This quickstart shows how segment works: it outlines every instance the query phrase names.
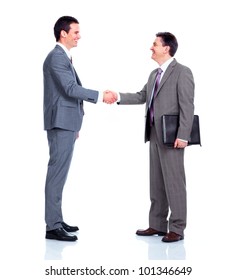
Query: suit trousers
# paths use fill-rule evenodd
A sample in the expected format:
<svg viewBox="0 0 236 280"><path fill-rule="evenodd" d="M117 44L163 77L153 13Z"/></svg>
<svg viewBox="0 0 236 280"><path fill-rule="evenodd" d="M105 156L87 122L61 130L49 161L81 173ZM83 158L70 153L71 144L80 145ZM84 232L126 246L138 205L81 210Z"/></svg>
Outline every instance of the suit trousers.
<svg viewBox="0 0 236 280"><path fill-rule="evenodd" d="M175 149L164 146L157 137L156 130L154 126L152 126L150 134L150 195L151 205L149 215L149 226L157 230L164 232L172 231L183 236L186 225L187 208L186 187L186 183L184 165L184 149Z"/></svg>
<svg viewBox="0 0 236 280"><path fill-rule="evenodd" d="M73 154L75 139L76 141L77 134L76 132L67 130L59 129L55 128L47 131L47 135L49 148L49 153L50 157L49 159L47 173L46 177L45 192L45 214L46 230L53 230L61 227L61 222L63 222L62 207L62 196L64 185L65 185Z"/></svg>

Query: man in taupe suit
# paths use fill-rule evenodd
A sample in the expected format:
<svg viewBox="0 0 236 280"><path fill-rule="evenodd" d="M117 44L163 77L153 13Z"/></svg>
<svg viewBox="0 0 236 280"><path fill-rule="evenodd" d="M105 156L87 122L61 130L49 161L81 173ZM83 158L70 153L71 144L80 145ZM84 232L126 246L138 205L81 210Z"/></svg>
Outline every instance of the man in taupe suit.
<svg viewBox="0 0 236 280"><path fill-rule="evenodd" d="M151 48L152 52L152 59L158 63L158 69L152 71L146 84L140 92L134 93L118 93L117 95L119 104L141 104L146 103L146 113L145 142L150 141L150 195L151 205L149 215L149 228L145 230L138 230L135 234L144 236L157 235L164 236L161 241L168 242L174 242L184 239L184 230L186 226L187 207L186 206L186 187L184 163L184 148L187 146L192 126L194 113L194 80L191 70L187 67L180 64L173 57L177 51L178 45L177 41L174 35L168 32L156 33L156 38ZM163 143L162 137L161 118L165 114L179 114L179 124L178 133L173 148L166 147ZM157 90L154 86L159 78ZM170 211L169 220L167 219ZM113 92L114 96L117 93Z"/></svg>
<svg viewBox="0 0 236 280"><path fill-rule="evenodd" d="M72 64L71 60L70 49L77 46L78 41L80 37L79 21L73 17L67 16L63 16L56 21L54 28L54 33L57 43L55 47L47 56L43 64L44 84L44 128L47 132L50 157L48 165L45 188L45 210L46 232L46 238L64 241L73 241L77 240L77 236L70 233L80 230L77 226L70 226L64 222L62 212L62 194L68 173L73 153L74 145L76 139L81 128L84 112L83 107L83 101L95 103L99 101L103 101L107 103L114 101L111 94L94 90L84 88Z"/></svg>

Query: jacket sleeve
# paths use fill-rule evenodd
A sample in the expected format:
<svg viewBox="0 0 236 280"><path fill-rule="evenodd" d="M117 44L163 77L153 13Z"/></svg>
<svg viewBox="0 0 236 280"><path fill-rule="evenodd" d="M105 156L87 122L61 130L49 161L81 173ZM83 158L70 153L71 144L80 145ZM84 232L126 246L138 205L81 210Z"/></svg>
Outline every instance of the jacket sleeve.
<svg viewBox="0 0 236 280"><path fill-rule="evenodd" d="M184 67L180 73L179 77L178 78L178 84L177 88L178 92L179 112L179 127L178 131L177 138L188 140L189 140L192 127L193 120L194 114L194 79L192 73L190 69L186 67Z"/></svg>
<svg viewBox="0 0 236 280"><path fill-rule="evenodd" d="M146 98L147 86L146 84L141 91L134 93L120 93L120 100L119 104L124 105L133 105L144 104L146 102Z"/></svg>

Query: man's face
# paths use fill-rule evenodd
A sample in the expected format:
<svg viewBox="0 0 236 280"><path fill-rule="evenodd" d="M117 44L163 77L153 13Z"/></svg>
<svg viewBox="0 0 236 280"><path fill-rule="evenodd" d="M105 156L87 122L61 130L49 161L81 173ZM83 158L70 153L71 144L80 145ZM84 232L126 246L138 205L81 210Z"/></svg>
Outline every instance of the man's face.
<svg viewBox="0 0 236 280"><path fill-rule="evenodd" d="M77 47L78 41L81 38L80 33L80 29L79 24L75 23L73 23L69 25L71 27L68 33L67 33L64 31L62 31L62 35L64 38L64 42L66 46L69 50L74 47Z"/></svg>
<svg viewBox="0 0 236 280"><path fill-rule="evenodd" d="M162 41L160 37L156 37L155 41L153 43L152 47L149 49L152 51L152 55L151 58L157 62L159 63L166 54L168 52L168 48L170 47L164 46L163 45Z"/></svg>

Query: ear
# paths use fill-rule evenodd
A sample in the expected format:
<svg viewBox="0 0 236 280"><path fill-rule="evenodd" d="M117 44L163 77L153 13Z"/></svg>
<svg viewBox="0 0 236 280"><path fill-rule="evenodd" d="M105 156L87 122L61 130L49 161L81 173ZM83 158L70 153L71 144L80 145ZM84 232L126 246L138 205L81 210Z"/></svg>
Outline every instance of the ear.
<svg viewBox="0 0 236 280"><path fill-rule="evenodd" d="M170 47L169 46L165 46L165 53L169 53Z"/></svg>
<svg viewBox="0 0 236 280"><path fill-rule="evenodd" d="M61 33L61 37L66 38L67 34L66 31L62 30Z"/></svg>

